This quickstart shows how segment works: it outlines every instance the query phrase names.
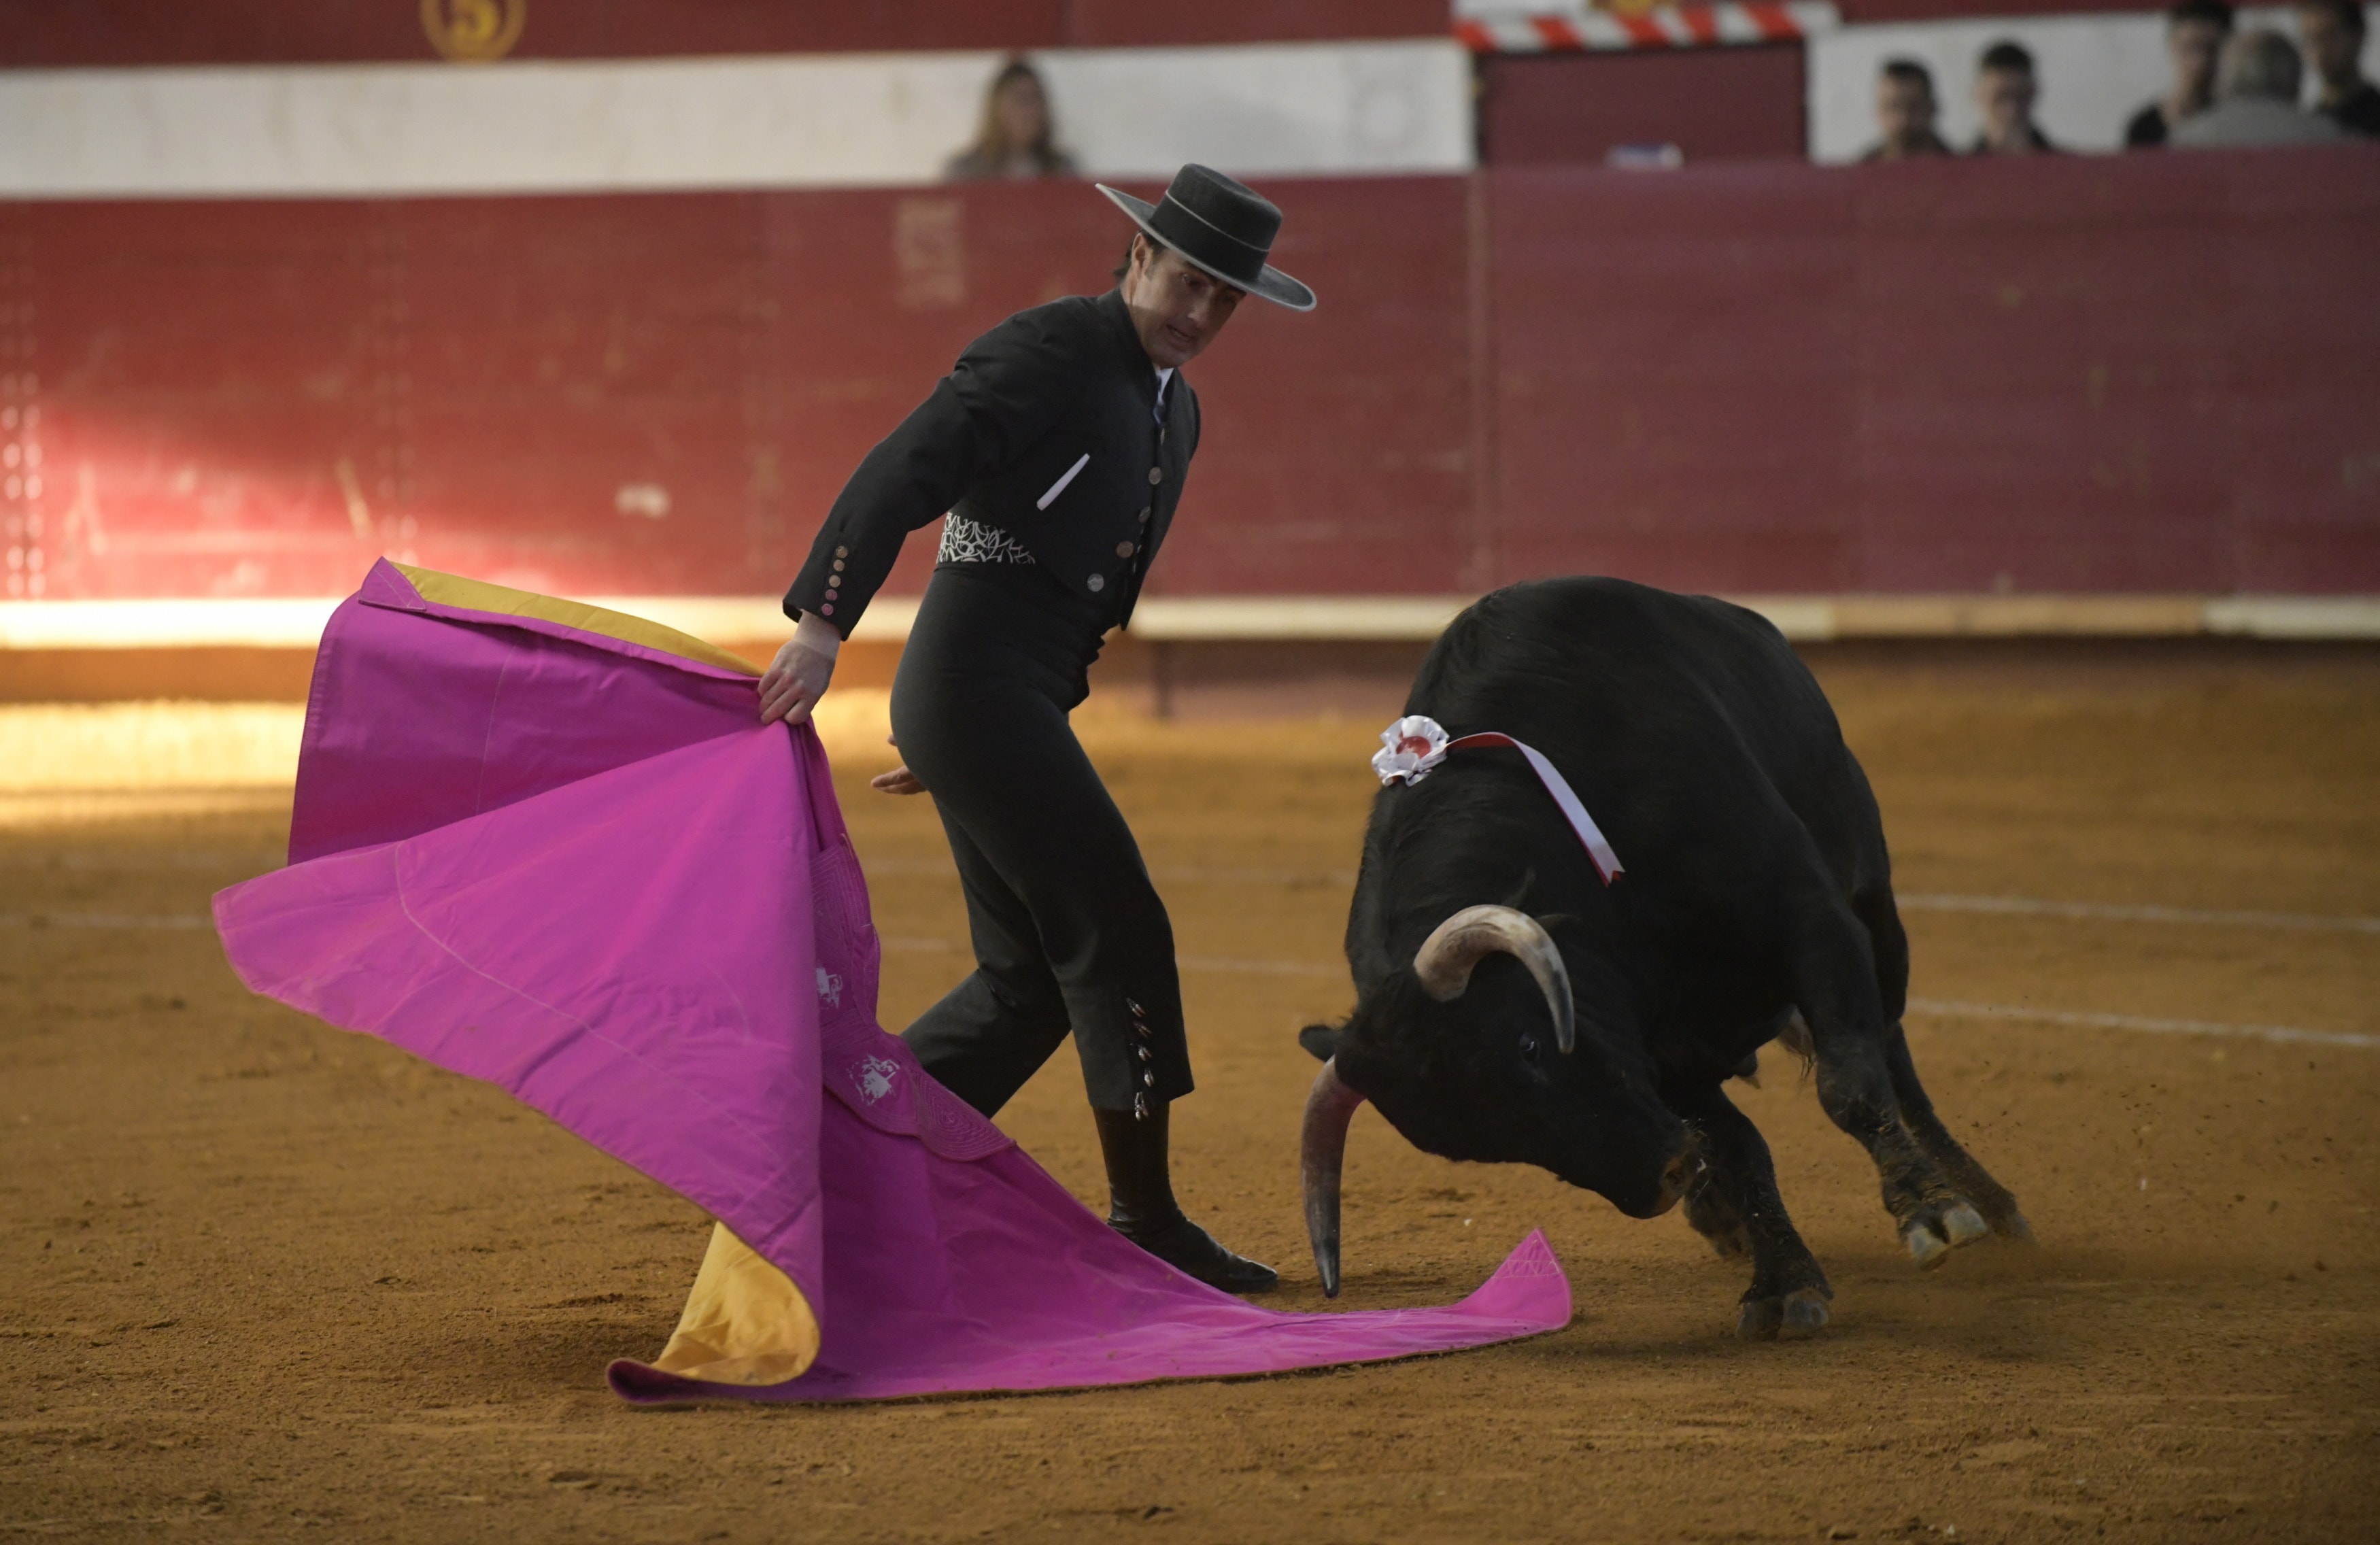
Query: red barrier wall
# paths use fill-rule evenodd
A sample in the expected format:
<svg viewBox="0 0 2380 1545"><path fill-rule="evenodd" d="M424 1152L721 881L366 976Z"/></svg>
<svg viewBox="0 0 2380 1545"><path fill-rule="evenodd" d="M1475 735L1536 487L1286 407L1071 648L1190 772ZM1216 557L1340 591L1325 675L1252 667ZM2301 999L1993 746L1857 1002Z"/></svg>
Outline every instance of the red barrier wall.
<svg viewBox="0 0 2380 1545"><path fill-rule="evenodd" d="M618 57L771 53L1128 46L1447 35L1452 25L1449 0L1203 0L1194 6L1154 6L1144 0L496 0L502 12L527 6L512 58ZM412 0L0 0L0 67L426 60L438 57ZM1839 0L1847 23L1947 19L1977 15L1973 0ZM1990 14L2022 15L2164 9L2158 0L1991 0Z"/></svg>
<svg viewBox="0 0 2380 1545"><path fill-rule="evenodd" d="M1479 160L1493 166L1597 164L1616 144L1675 143L1690 164L1714 159L1805 158L1807 135L1803 48L1795 44L1496 56L1479 61Z"/></svg>
<svg viewBox="0 0 2380 1545"><path fill-rule="evenodd" d="M933 191L427 201L0 205L0 408L36 410L40 496L0 500L11 546L30 516L47 596L339 593L382 549L512 584L568 591L747 593L782 588L851 466L917 402L970 338L1018 308L1106 286L1132 228L1082 183ZM1196 495L1210 514L1182 527L1160 575L1171 587L1291 592L1345 586L1344 512L1360 511L1371 587L1442 591L1456 583L1471 473L1463 182L1443 178L1306 184L1279 260L1336 298L1310 318L1252 303L1197 381L1209 404ZM920 585L931 556L921 540L895 583Z"/></svg>
<svg viewBox="0 0 2380 1545"><path fill-rule="evenodd" d="M1283 183L1290 221L1277 258L1323 297L1310 317L1250 303L1194 377L1208 407L1206 442L1156 588L1168 593L1446 593L1538 573L1593 570L1723 591L2380 591L2380 310L2369 305L2370 254L2380 242L2380 151L2353 150L1827 169L1754 163L1658 175L1522 168L1463 177ZM850 466L922 395L967 339L1017 307L1104 286L1127 229L1088 189L1069 183L935 190L445 201L0 205L0 515L9 596L95 597L341 593L381 551L533 588L576 592L755 593L782 587ZM920 539L895 583L914 589L930 557Z"/></svg>
<svg viewBox="0 0 2380 1545"><path fill-rule="evenodd" d="M2325 152L1886 166L1835 172L1758 166L1654 177L1597 172L1504 172L1491 183L1503 574L1602 568L1674 586L1744 590L2366 591L2380 588L2380 310L2366 303L2374 240L2380 236L2380 153L2362 147Z"/></svg>
<svg viewBox="0 0 2380 1545"><path fill-rule="evenodd" d="M773 53L1133 46L1445 35L1451 26L1447 0L1203 0L1189 6L1149 5L1146 0L494 0L500 13L526 8L511 58L619 57ZM0 0L0 67L425 60L437 58L416 0Z"/></svg>

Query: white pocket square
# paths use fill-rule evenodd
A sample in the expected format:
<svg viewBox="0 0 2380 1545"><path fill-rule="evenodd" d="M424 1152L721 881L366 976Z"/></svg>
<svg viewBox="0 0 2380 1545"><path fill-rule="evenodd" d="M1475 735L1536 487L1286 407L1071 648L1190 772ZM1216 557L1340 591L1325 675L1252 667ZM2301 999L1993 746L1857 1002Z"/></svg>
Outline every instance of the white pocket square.
<svg viewBox="0 0 2380 1545"><path fill-rule="evenodd" d="M1088 453L1085 453L1036 501L1037 509L1045 511L1067 488L1087 463L1090 458Z"/></svg>

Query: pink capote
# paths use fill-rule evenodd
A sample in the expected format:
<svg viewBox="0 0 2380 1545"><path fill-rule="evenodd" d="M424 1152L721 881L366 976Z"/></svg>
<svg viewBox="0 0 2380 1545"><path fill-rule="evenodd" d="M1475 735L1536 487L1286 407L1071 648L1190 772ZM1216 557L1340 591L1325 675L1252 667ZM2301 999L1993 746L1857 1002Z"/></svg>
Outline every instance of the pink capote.
<svg viewBox="0 0 2380 1545"><path fill-rule="evenodd" d="M1259 1373L1448 1351L1542 1332L1568 1323L1571 1290L1541 1235L1531 1234L1479 1291L1448 1308L1317 1314L1271 1312L1198 1283L1123 1241L993 1125L925 1076L904 1042L874 1023L880 952L861 875L814 731L757 725L752 677L728 666L547 619L431 602L406 572L380 563L323 636L305 729L288 868L222 892L214 914L232 966L253 990L501 1088L706 1210L792 1280L819 1319L820 1349L806 1373L777 1385L701 1383L623 1361L611 1377L625 1398L854 1399Z"/></svg>

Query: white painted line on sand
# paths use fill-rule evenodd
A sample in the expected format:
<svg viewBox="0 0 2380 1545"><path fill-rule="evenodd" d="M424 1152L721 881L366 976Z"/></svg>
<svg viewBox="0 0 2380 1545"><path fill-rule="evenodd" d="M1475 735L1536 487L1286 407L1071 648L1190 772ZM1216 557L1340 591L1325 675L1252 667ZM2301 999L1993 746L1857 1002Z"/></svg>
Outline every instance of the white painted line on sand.
<svg viewBox="0 0 2380 1545"><path fill-rule="evenodd" d="M2198 909L2158 906L2070 902L2021 897L1918 893L1897 895L1898 906L1904 910L1998 914L2312 931L2380 933L2380 918L2240 910Z"/></svg>
<svg viewBox="0 0 2380 1545"><path fill-rule="evenodd" d="M251 876L285 867L283 854L271 851L150 850L35 852L18 856L0 855L0 870L30 873L54 869L76 872L115 874L152 873L161 870L239 871Z"/></svg>
<svg viewBox="0 0 2380 1545"><path fill-rule="evenodd" d="M93 929L98 930L197 930L212 928L212 918L193 914L125 915L91 913L0 913L0 927Z"/></svg>
<svg viewBox="0 0 2380 1545"><path fill-rule="evenodd" d="M2285 1027L2036 1009L2020 1006L1912 998L1906 1005L1911 1012L1936 1017L1996 1019L2150 1033L2253 1039L2280 1043L2305 1043L2380 1049L2380 1036Z"/></svg>
<svg viewBox="0 0 2380 1545"><path fill-rule="evenodd" d="M1171 866L1154 866L1149 871L1153 879L1170 882L1271 884L1293 888L1331 886L1353 887L1357 877L1354 870L1302 870Z"/></svg>
<svg viewBox="0 0 2380 1545"><path fill-rule="evenodd" d="M1222 973L1330 977L1345 975L1343 965L1284 960L1208 956L1184 955L1176 956L1177 966L1183 970ZM921 936L881 936L880 942L886 950L908 953L953 953L961 946L942 938Z"/></svg>
<svg viewBox="0 0 2380 1545"><path fill-rule="evenodd" d="M1277 885L1296 888L1324 886L1352 887L1357 878L1354 870L1306 870L1153 865L1148 871L1153 879L1162 882L1195 883L1241 883ZM955 866L946 858L889 858L868 860L863 867L869 875L956 877Z"/></svg>
<svg viewBox="0 0 2380 1545"><path fill-rule="evenodd" d="M2139 1032L2264 1040L2270 1042L2316 1044L2380 1049L2380 1035L2319 1030L2301 1028L2037 1009L2021 1006L1914 998L1906 1004L1912 1013L1938 1017L1995 1019ZM0 927L184 931L211 928L212 919L195 914L124 915L88 913L33 914L0 913ZM1177 956L1177 965L1184 970L1224 974L1332 977L1343 975L1342 966L1310 962L1185 955ZM952 941L931 936L886 935L880 940L886 950L908 953L957 953L960 947Z"/></svg>
<svg viewBox="0 0 2380 1545"><path fill-rule="evenodd" d="M1911 1012L1932 1016L2013 1020L2093 1028L2265 1040L2268 1041L2380 1048L2380 1036L2284 1027L2034 1009L2018 1006L1912 998L1907 1006ZM1305 962L1184 955L1176 958L1181 969L1191 971L1298 976L1332 977L1343 975L1342 967ZM883 942L887 949L949 953L958 946L940 938L886 937Z"/></svg>
<svg viewBox="0 0 2380 1545"><path fill-rule="evenodd" d="M1182 969L1203 972L1264 974L1291 976L1346 977L1344 965L1318 965L1305 962L1179 955L1176 963Z"/></svg>
<svg viewBox="0 0 2380 1545"><path fill-rule="evenodd" d="M2156 905L2080 902L2030 897L1909 892L1895 897L1901 911L2023 916L2281 931L2380 934L2380 917L2293 913L2246 909L2201 909ZM1281 870L1205 866L1157 865L1148 870L1153 879L1166 882L1267 884L1297 887L1352 886L1357 877L1353 870ZM891 876L956 876L951 862L941 858L896 858L874 859L866 865L868 871Z"/></svg>

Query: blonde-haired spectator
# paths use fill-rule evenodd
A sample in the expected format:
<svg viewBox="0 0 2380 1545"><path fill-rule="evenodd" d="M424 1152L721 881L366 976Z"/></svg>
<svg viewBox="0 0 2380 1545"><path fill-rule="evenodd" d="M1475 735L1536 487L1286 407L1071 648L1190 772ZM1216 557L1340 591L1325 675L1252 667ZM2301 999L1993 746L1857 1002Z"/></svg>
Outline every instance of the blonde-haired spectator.
<svg viewBox="0 0 2380 1545"><path fill-rule="evenodd" d="M1055 128L1046 87L1035 67L1023 57L1012 57L1002 67L987 91L976 140L945 164L945 176L953 181L1075 176L1073 159L1054 144Z"/></svg>

